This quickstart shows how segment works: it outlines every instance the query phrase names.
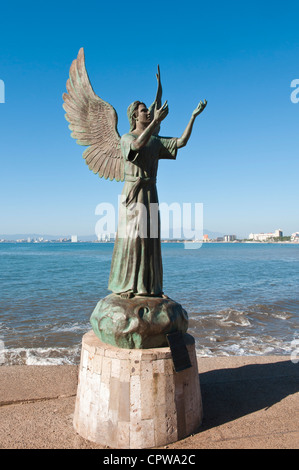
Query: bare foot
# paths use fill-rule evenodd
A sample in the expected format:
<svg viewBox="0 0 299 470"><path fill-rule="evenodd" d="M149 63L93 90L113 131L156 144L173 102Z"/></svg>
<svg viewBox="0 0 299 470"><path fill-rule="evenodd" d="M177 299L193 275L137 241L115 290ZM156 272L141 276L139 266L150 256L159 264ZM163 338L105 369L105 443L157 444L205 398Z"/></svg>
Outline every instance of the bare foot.
<svg viewBox="0 0 299 470"><path fill-rule="evenodd" d="M119 294L121 298L125 299L129 299L134 297L134 293L130 291L128 292L124 292Z"/></svg>

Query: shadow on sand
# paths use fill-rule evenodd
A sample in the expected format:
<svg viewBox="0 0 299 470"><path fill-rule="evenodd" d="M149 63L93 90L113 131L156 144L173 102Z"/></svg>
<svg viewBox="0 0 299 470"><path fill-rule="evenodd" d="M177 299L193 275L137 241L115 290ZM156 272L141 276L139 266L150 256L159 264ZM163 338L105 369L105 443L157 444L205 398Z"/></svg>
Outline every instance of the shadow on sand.
<svg viewBox="0 0 299 470"><path fill-rule="evenodd" d="M299 363L295 364L290 361L281 361L283 362L246 365L238 368L222 369L215 370L199 374L202 395L204 419L202 425L198 431L202 431L231 421L259 410L269 408L286 397L299 391Z"/></svg>

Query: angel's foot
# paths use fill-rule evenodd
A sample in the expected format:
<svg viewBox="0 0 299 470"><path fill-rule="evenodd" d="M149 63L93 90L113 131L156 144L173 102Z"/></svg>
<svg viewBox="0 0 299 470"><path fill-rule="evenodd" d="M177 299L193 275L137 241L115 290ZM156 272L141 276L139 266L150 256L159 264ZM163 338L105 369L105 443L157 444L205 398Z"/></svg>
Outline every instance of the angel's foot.
<svg viewBox="0 0 299 470"><path fill-rule="evenodd" d="M169 299L169 297L163 293L162 294L162 298L165 299Z"/></svg>
<svg viewBox="0 0 299 470"><path fill-rule="evenodd" d="M127 291L129 292L124 292L119 294L121 298L125 299L129 299L134 297L135 296L133 292L131 291Z"/></svg>

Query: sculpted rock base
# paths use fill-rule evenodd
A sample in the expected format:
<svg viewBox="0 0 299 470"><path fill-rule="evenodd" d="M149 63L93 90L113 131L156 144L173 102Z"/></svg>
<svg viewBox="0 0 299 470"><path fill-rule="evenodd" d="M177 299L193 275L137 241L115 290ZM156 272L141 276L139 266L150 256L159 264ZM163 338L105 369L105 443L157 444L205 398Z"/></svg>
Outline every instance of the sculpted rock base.
<svg viewBox="0 0 299 470"><path fill-rule="evenodd" d="M172 333L179 331L186 333L188 326L188 315L181 305L171 299L167 299L158 297L144 297L138 296L128 299L123 298L116 294L111 294L99 301L90 319L93 330L97 337L104 343L110 344L121 348L134 349L141 349L156 348L168 346L166 335Z"/></svg>

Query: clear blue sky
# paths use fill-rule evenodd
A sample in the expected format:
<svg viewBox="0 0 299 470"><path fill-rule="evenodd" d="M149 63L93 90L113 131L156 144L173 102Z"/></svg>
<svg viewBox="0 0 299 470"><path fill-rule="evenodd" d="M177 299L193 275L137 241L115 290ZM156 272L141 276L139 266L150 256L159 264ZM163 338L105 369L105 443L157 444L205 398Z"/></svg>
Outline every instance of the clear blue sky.
<svg viewBox="0 0 299 470"><path fill-rule="evenodd" d="M95 207L102 202L116 203L123 184L100 179L89 171L82 157L83 149L71 138L62 106L62 98L70 66L80 47L84 46L88 73L96 93L115 107L118 113L120 134L128 131L127 106L137 98L151 104L156 92L156 66L160 64L164 99L168 100L170 111L162 126L161 135L180 136L199 100L206 98L209 106L197 120L188 146L178 152L177 162L165 161L160 163L158 178L159 202L201 202L204 206L204 227L210 230L246 236L251 232L266 232L281 228L286 235L299 230L298 176L299 172L299 105L291 102L291 81L299 78L299 4L295 1L222 1L206 2L198 1L104 2L88 1L84 2L69 1L35 2L5 2L1 7L0 78L5 84L5 103L0 104L0 197L1 205L0 234L25 233L29 232L59 234L92 234L98 218L95 214Z"/></svg>

